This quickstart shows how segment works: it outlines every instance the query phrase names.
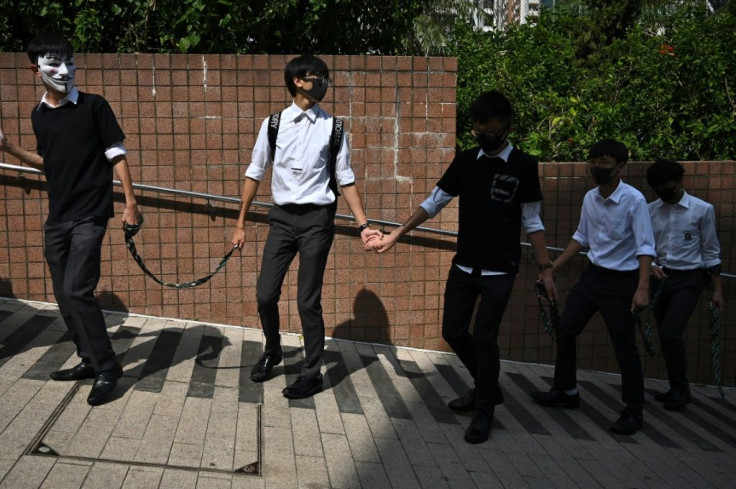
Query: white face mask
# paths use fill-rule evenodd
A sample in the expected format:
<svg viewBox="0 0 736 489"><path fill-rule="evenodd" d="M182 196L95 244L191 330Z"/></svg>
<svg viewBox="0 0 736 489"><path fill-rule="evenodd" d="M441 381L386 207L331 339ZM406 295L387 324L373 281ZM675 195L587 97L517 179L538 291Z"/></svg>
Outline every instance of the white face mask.
<svg viewBox="0 0 736 489"><path fill-rule="evenodd" d="M67 94L71 91L74 85L74 79L76 67L73 56L62 58L56 55L45 55L38 58L38 67L42 80L56 91Z"/></svg>

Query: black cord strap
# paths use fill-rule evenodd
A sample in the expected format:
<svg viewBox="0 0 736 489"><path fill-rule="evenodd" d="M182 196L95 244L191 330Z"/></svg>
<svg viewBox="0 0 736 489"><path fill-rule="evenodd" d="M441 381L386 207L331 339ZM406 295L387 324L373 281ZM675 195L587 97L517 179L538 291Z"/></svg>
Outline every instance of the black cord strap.
<svg viewBox="0 0 736 489"><path fill-rule="evenodd" d="M555 300L549 298L545 286L541 281L535 282L536 295L540 311L541 319L546 333L552 337L557 344L558 351L564 351L567 345L562 338L561 326L559 310L558 306ZM548 306L546 309L542 299L546 300Z"/></svg>
<svg viewBox="0 0 736 489"><path fill-rule="evenodd" d="M127 223L122 224L125 236L126 245L131 255L143 272L156 282L165 286L178 289L190 288L198 286L207 282L224 267L234 252L239 247L235 246L220 260L218 265L213 272L206 276L186 283L173 283L163 281L154 275L146 266L143 260L138 253L133 238L142 228L144 220L141 214L139 223L135 225L131 225Z"/></svg>

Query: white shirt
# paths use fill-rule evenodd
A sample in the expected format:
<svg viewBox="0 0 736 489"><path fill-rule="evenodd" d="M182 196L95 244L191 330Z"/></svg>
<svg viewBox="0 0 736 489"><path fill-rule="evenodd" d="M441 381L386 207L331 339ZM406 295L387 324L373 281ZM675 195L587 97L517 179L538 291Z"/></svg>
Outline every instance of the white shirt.
<svg viewBox="0 0 736 489"><path fill-rule="evenodd" d="M329 142L334 118L316 105L303 112L295 103L282 111L276 143L275 161L271 162L271 150L268 139L268 117L262 124L253 151L250 165L244 175L256 181L262 180L268 167L273 163L271 186L273 200L276 205L295 204L308 204L327 205L335 202L335 196L329 188L330 173ZM350 163L347 133L344 134L336 162L336 177L338 185L343 186L354 183L355 179Z"/></svg>
<svg viewBox="0 0 736 489"><path fill-rule="evenodd" d="M603 198L598 187L587 192L584 198L579 226L572 238L585 248L589 248L588 259L595 265L609 269L621 271L631 271L639 268L638 256L656 256L652 227L645 198L637 189L620 180L618 186L609 197Z"/></svg>
<svg viewBox="0 0 736 489"><path fill-rule="evenodd" d="M42 104L47 106L52 109L63 106L68 103L72 103L76 105L78 102L79 92L75 85L64 98L61 99L56 107L50 104L47 98L48 92L44 93L44 94L38 108L40 108ZM105 149L105 155L108 161L112 161L115 157L127 154L127 151L122 141L121 141Z"/></svg>
<svg viewBox="0 0 736 489"><path fill-rule="evenodd" d="M539 231L544 231L544 227L540 216L541 201L535 202L526 202L522 203L522 213L521 220L523 228L527 234ZM436 186L428 197L420 205L427 213L431 218L437 215L453 198L453 196ZM500 153L494 156L507 162L513 147L510 142ZM500 275L506 273L488 270L481 270L481 275ZM472 273L472 268L455 264L457 267L468 273ZM486 155L483 149L479 149L477 160Z"/></svg>
<svg viewBox="0 0 736 489"><path fill-rule="evenodd" d="M658 199L648 204L656 245L656 263L661 266L677 270L687 270L699 268L709 268L720 264L720 245L716 235L715 214L714 207L710 204L683 191L683 195L678 203L671 205Z"/></svg>

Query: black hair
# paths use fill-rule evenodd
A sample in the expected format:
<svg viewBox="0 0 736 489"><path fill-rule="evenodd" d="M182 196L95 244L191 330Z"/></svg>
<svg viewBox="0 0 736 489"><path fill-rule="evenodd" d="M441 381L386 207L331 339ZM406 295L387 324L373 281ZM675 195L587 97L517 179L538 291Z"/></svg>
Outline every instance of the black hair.
<svg viewBox="0 0 736 489"><path fill-rule="evenodd" d="M656 189L667 183L672 181L681 182L685 172L683 166L679 163L673 160L663 159L660 158L647 168L647 182L651 188Z"/></svg>
<svg viewBox="0 0 736 489"><path fill-rule="evenodd" d="M614 158L617 164L620 163L626 163L628 160L628 148L622 143L613 139L604 139L594 144L590 149L589 156L589 160L600 157L607 156Z"/></svg>
<svg viewBox="0 0 736 489"><path fill-rule="evenodd" d="M286 64L284 75L287 88L292 96L296 96L296 87L293 81L294 77L303 78L308 75L316 75L329 77L329 71L326 63L321 59L310 54L305 54L292 59Z"/></svg>
<svg viewBox="0 0 736 489"><path fill-rule="evenodd" d="M510 102L506 96L497 90L490 90L477 97L470 107L471 122L484 124L494 119L501 121L506 126L511 126L513 115L513 109Z"/></svg>
<svg viewBox="0 0 736 489"><path fill-rule="evenodd" d="M39 57L50 55L58 56L64 58L73 56L74 52L70 42L64 36L54 33L48 33L39 35L32 39L29 43L26 50L28 56L32 64L38 64Z"/></svg>

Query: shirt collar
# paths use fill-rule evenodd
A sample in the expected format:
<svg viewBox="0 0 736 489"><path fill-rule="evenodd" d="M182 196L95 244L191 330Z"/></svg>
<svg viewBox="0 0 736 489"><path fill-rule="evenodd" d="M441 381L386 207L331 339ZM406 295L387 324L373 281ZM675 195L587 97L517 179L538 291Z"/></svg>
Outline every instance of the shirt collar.
<svg viewBox="0 0 736 489"><path fill-rule="evenodd" d="M58 107L60 107L68 103L72 103L76 105L78 102L79 93L77 88L75 85L70 92L64 97L60 101ZM50 108L56 108L49 104L47 98L48 92L45 92L39 104L39 108L44 105L48 106Z"/></svg>
<svg viewBox="0 0 736 489"><path fill-rule="evenodd" d="M513 145L509 142L508 142L507 146L499 153L493 156L488 156L486 152L482 149L479 150L477 157L479 159L484 156L491 158L501 158L504 162L508 162L509 157L513 149Z"/></svg>
<svg viewBox="0 0 736 489"><path fill-rule="evenodd" d="M287 120L295 120L303 115L307 117L312 124L316 120L320 110L319 108L319 104L315 104L304 112L296 103L292 103L288 110L288 116Z"/></svg>
<svg viewBox="0 0 736 489"><path fill-rule="evenodd" d="M600 187L596 188L596 192L595 194L597 199L604 201L609 199L615 203L618 204L622 198L624 183L621 179L617 177L618 179L618 184L616 188L611 195L606 198L604 198L600 192Z"/></svg>
<svg viewBox="0 0 736 489"><path fill-rule="evenodd" d="M690 207L691 197L683 188L683 195L679 202L674 205L679 205L685 208L689 208Z"/></svg>

